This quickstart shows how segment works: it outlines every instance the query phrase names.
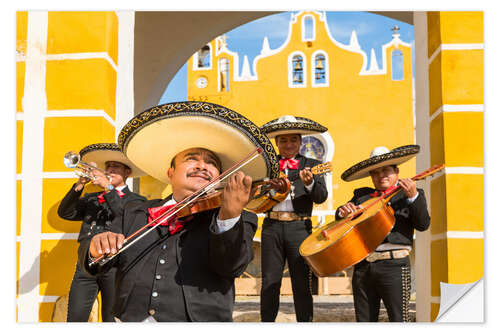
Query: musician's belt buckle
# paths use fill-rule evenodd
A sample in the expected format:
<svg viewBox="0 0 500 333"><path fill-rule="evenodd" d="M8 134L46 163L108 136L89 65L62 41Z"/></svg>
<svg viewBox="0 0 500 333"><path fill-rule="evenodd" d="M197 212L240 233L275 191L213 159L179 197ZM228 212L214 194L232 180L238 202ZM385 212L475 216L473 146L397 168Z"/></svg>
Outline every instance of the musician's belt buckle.
<svg viewBox="0 0 500 333"><path fill-rule="evenodd" d="M311 218L309 217L303 217L293 212L279 211L272 211L268 213L268 217L272 219L287 222L301 220L299 221L305 220Z"/></svg>
<svg viewBox="0 0 500 333"><path fill-rule="evenodd" d="M409 255L410 251L406 249L403 249L399 250L391 250L380 252L372 252L367 258L366 256L366 261L370 262L374 262L380 260L394 259L398 259L406 257Z"/></svg>

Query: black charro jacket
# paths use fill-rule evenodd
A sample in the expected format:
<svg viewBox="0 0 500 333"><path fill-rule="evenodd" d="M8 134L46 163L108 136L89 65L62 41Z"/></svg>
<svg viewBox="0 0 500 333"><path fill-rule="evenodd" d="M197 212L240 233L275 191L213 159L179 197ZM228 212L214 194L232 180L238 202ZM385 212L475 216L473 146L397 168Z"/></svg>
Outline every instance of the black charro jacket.
<svg viewBox="0 0 500 333"><path fill-rule="evenodd" d="M389 203L394 210L395 222L394 227L382 243L387 243L407 245L412 246L414 230L423 231L427 230L430 225L430 217L427 208L424 190L418 189L418 195L414 202L408 204L406 194L401 190L390 199ZM349 201L356 205L360 204L371 198L370 194L376 190L368 187L354 189L354 195ZM340 219L338 207L336 213L336 220Z"/></svg>
<svg viewBox="0 0 500 333"><path fill-rule="evenodd" d="M295 158L299 160L299 165L297 170L288 170L288 178L294 187L294 198L292 199L292 203L295 213L301 216L306 216L310 217L312 213L314 203L319 204L324 202L328 198L328 193L323 175L314 175L314 184L312 189L309 193L299 176L299 171L307 167L311 168L321 163L319 160L308 158L299 154ZM280 154L277 158L281 158Z"/></svg>
<svg viewBox="0 0 500 333"><path fill-rule="evenodd" d="M89 238L109 227L114 218L121 215L125 204L134 201L143 201L147 199L142 196L130 191L127 186L123 190L124 196L120 197L116 191L110 191L104 194L105 203L99 204L97 196L104 192L95 192L87 194L81 197L83 190L79 191L74 190L76 185L75 183L62 200L58 208L58 215L63 219L75 221L83 221L78 238L79 243L85 238Z"/></svg>
<svg viewBox="0 0 500 333"><path fill-rule="evenodd" d="M239 220L233 228L220 234L215 234L212 228L216 221L219 208L195 214L180 232L170 236L166 227L160 226L142 238L104 265L88 265L88 252L91 239L87 239L80 244L79 253L80 264L90 275L103 274L112 267L117 267L115 297L113 314L122 321L142 321L151 315L158 321L231 321L235 295L234 278L240 276L253 258L252 241L257 228L257 218L255 214L243 211ZM112 221L112 232L121 233L126 237L145 225L148 217L148 208L161 206L172 197L161 200L154 200L126 205L122 219Z"/></svg>

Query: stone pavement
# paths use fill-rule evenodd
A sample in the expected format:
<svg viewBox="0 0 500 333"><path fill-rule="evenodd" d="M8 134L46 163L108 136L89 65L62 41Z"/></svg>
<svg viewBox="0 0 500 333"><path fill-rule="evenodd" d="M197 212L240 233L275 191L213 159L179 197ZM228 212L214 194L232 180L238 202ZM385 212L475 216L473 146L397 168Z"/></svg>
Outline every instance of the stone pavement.
<svg viewBox="0 0 500 333"><path fill-rule="evenodd" d="M336 295L320 296L314 295L314 322L355 322L355 316L352 295ZM236 322L260 322L260 305L258 296L237 296L232 319ZM280 296L280 307L276 322L296 322L292 296ZM382 302L379 318L379 322L388 321L387 314ZM415 321L415 302L410 300L410 313L411 321Z"/></svg>

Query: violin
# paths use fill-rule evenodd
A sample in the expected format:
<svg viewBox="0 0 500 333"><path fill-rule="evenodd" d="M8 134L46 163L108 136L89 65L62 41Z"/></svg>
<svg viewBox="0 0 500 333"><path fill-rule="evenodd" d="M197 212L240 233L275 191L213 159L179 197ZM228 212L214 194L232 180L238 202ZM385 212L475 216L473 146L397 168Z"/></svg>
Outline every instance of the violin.
<svg viewBox="0 0 500 333"><path fill-rule="evenodd" d="M269 180L255 185L259 186L254 195L245 208L246 209L257 214L262 213L267 211L277 204L285 200L288 195L291 188L291 183L287 176L282 172L280 172L280 177L273 181ZM332 168L330 161L325 163L319 164L311 168L312 175L316 175L331 172Z"/></svg>
<svg viewBox="0 0 500 333"><path fill-rule="evenodd" d="M124 241L124 246L112 255L102 255L89 263L89 267L97 263L103 265L128 248L143 237L157 228L164 221L174 218L179 218L200 212L204 210L215 208L214 205L220 206L222 203L221 193L217 194L211 195L215 187L225 179L258 156L263 152L262 148L258 147L239 162L229 168L217 177L213 179L204 186L179 202L142 227L129 236ZM149 229L142 233L148 227Z"/></svg>

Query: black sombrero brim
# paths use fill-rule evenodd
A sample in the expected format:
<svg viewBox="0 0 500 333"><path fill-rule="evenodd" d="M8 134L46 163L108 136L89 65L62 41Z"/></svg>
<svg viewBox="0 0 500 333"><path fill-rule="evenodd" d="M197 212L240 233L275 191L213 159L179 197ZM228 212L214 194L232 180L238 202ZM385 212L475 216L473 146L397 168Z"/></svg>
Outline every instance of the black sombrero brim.
<svg viewBox="0 0 500 333"><path fill-rule="evenodd" d="M363 178L369 176L369 172L378 168L389 165L399 165L413 158L420 150L420 146L416 145L407 145L394 149L387 153L371 157L352 166L342 173L341 179L345 181L351 181Z"/></svg>
<svg viewBox="0 0 500 333"><path fill-rule="evenodd" d="M274 138L279 135L292 134L308 135L313 134L322 133L328 130L327 128L316 122L310 119L302 117L295 117L297 121L295 122L288 121L282 122L278 122L278 119L273 120L261 126L261 128L266 134L270 138Z"/></svg>
<svg viewBox="0 0 500 333"><path fill-rule="evenodd" d="M100 169L105 170L106 166L106 162L113 161L119 162L123 164L128 166L131 170L130 178L139 177L147 174L144 172L128 159L122 152L117 144L109 143L99 143L86 146L80 152L81 160L84 162L95 162Z"/></svg>
<svg viewBox="0 0 500 333"><path fill-rule="evenodd" d="M143 170L153 177L163 182L168 183L167 171L173 158L179 153L190 148L204 148L216 153L221 161L223 170L227 169L259 147L263 149L263 153L241 169L247 175L251 176L253 180L260 180L266 178L276 178L279 174L279 168L277 156L271 143L264 133L254 124L249 120L236 112L216 104L201 102L178 102L160 105L147 110L136 116L127 123L120 133L118 140L119 145L126 156Z"/></svg>

